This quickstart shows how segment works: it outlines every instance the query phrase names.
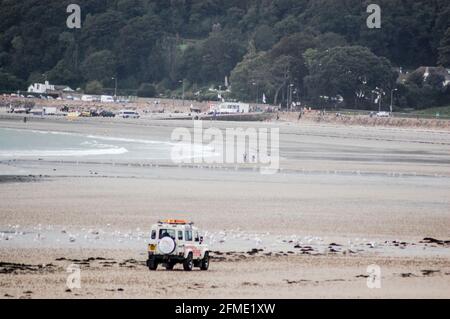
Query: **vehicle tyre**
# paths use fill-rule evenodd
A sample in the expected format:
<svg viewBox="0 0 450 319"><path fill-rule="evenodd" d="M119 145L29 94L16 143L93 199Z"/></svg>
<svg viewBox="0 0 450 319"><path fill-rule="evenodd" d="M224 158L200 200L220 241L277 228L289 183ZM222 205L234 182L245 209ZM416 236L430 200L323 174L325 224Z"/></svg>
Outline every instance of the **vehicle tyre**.
<svg viewBox="0 0 450 319"><path fill-rule="evenodd" d="M158 265L157 261L153 258L147 260L147 265L150 270L156 270Z"/></svg>
<svg viewBox="0 0 450 319"><path fill-rule="evenodd" d="M200 267L201 270L208 270L209 266L210 259L209 256L209 252L205 252L204 258L201 260Z"/></svg>
<svg viewBox="0 0 450 319"><path fill-rule="evenodd" d="M191 251L188 255L188 256L183 263L183 269L186 271L191 271L193 267L193 256Z"/></svg>
<svg viewBox="0 0 450 319"><path fill-rule="evenodd" d="M174 266L174 263L166 263L165 266L166 270L173 270Z"/></svg>

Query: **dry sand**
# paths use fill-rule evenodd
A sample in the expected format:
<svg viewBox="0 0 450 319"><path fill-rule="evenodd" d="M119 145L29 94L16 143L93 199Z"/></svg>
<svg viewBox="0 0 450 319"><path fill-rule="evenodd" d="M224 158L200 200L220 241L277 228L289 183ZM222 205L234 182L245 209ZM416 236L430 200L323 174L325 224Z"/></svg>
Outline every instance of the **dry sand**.
<svg viewBox="0 0 450 319"><path fill-rule="evenodd" d="M130 159L108 160L62 158L41 160L34 158L0 161L0 231L12 238L0 242L0 297L9 298L94 297L207 298L273 297L308 298L313 297L450 298L450 245L446 243L421 242L426 237L448 240L450 225L450 133L436 130L334 126L329 124L259 123L215 123L204 123L224 128L229 126L280 127L281 172L273 175L262 175L249 164L219 167L179 167L166 161L150 161ZM222 244L211 239L215 257L208 272L159 271L151 273L145 266L145 237L135 241L109 241L108 232L147 232L152 222L165 217L193 219L199 227L227 241ZM180 126L192 127L191 121L175 121L82 119L73 121L37 119L24 124L18 121L1 121L0 127L87 133L132 138L169 139L173 128ZM80 264L82 271L82 287L66 293L66 267L73 262ZM369 289L366 284L367 267L372 264L380 265L382 273L381 289ZM248 254L240 243L249 242L256 247L255 235L261 237L260 252ZM104 229L97 240L83 242L80 237L92 230ZM70 244L63 229L78 235L77 242ZM37 239L27 244L27 236ZM277 240L278 246L270 245ZM47 238L36 238L37 234Z"/></svg>

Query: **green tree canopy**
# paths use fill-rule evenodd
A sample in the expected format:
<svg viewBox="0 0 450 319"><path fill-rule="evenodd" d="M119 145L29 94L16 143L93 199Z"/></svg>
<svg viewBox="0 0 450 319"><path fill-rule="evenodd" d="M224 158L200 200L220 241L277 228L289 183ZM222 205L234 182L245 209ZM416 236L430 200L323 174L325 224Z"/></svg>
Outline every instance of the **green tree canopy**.
<svg viewBox="0 0 450 319"><path fill-rule="evenodd" d="M393 70L390 63L387 59L374 55L368 48L357 46L348 46L344 47L336 47L323 51L311 50L306 53L305 57L309 71L309 75L305 79L306 85L310 93L316 97L323 96L334 97L338 95L343 96L346 105L354 107L358 105L358 100L365 100L365 97L369 96L374 89L380 88L386 91L393 87L397 76Z"/></svg>
<svg viewBox="0 0 450 319"><path fill-rule="evenodd" d="M99 95L103 93L103 85L98 81L94 80L87 83L85 88L85 92L89 94L94 94Z"/></svg>
<svg viewBox="0 0 450 319"><path fill-rule="evenodd" d="M156 90L154 86L152 84L148 83L142 83L139 87L137 94L140 97L155 97L156 95Z"/></svg>
<svg viewBox="0 0 450 319"><path fill-rule="evenodd" d="M439 52L439 64L443 66L450 67L450 27L449 27L446 32L440 43L440 46L438 50Z"/></svg>
<svg viewBox="0 0 450 319"><path fill-rule="evenodd" d="M90 81L95 80L102 82L108 82L116 73L115 69L116 63L115 57L111 51L107 50L103 50L92 53L82 62L81 69L86 80Z"/></svg>

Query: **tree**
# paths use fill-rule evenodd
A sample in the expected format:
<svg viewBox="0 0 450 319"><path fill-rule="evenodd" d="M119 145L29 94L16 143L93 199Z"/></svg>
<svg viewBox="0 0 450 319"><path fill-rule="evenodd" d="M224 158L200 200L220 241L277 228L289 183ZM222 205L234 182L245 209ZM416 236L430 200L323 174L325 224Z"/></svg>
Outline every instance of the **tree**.
<svg viewBox="0 0 450 319"><path fill-rule="evenodd" d="M268 53L262 52L256 53L253 46L251 44L249 50L242 62L238 63L231 73L230 81L231 81L233 95L239 99L248 100L254 100L256 92L264 92L267 98L273 98L273 103L277 105L280 91L288 84L291 75L291 71L294 60L291 56L281 55L274 58Z"/></svg>
<svg viewBox="0 0 450 319"><path fill-rule="evenodd" d="M116 40L117 63L120 74L131 74L143 81L151 81L155 80L154 74L148 71L152 64L146 57L156 53L156 43L161 34L161 32L159 28L160 24L158 17L149 14L141 17L136 17L128 21L126 25L120 30L117 41Z"/></svg>
<svg viewBox="0 0 450 319"><path fill-rule="evenodd" d="M442 106L450 103L450 96L448 88L444 87L445 75L447 74L447 70L443 67L433 68L428 68L428 73L426 77L425 74L426 68L422 67L409 74L404 85L405 89L404 95L408 106L418 109L422 109L427 107Z"/></svg>
<svg viewBox="0 0 450 319"><path fill-rule="evenodd" d="M86 55L88 55L95 51L106 50L110 50L111 46L116 42L118 33L125 24L125 22L121 13L110 9L105 12L94 14L89 13L83 23L82 31L80 35L81 37L81 42Z"/></svg>
<svg viewBox="0 0 450 319"><path fill-rule="evenodd" d="M0 91L14 91L18 89L23 88L24 83L19 79L15 76L11 74L2 72L0 71Z"/></svg>
<svg viewBox="0 0 450 319"><path fill-rule="evenodd" d="M262 85L262 81L266 79L262 72L268 64L268 59L266 53L257 53L250 49L250 52L245 55L243 61L237 64L231 73L230 80L233 96L241 100L253 100L256 93L253 93L257 85L261 87Z"/></svg>
<svg viewBox="0 0 450 319"><path fill-rule="evenodd" d="M105 86L111 86L111 77L117 74L123 89L136 90L141 83L163 83L167 91L176 89L180 80L185 79L200 89L222 83L225 76L244 67L255 81L247 77L247 83L235 79L233 89L244 98L254 100L256 91L263 92L271 99L277 98L277 103L285 100L287 81L298 89L301 98L307 98L304 78L309 75L303 55L309 48L322 52L336 47L365 46L378 57L385 57L404 69L415 69L420 66L440 64L449 68L450 34L450 0L380 0L376 3L382 8L382 29L368 29L366 23L368 1L356 0L249 0L245 1L233 0L82 0L82 30L71 30L66 27L66 1L2 0L0 14L0 70L24 83L35 74L46 74L49 80L77 87L85 87L86 82L97 80ZM246 65L248 61L238 67L246 53L246 43L254 41L256 51L268 53L255 71ZM311 95L317 96L312 85L309 91Z"/></svg>
<svg viewBox="0 0 450 319"><path fill-rule="evenodd" d="M448 67L450 67L450 26L445 33L445 34L440 43L440 46L438 50L439 52L439 59L438 63L443 66Z"/></svg>
<svg viewBox="0 0 450 319"><path fill-rule="evenodd" d="M237 34L234 32L225 33L227 32L219 31L221 32L212 32L208 38L203 42L201 50L202 58L201 71L203 76L207 78L211 81L222 82L225 76L228 76L235 66L241 59L245 51Z"/></svg>
<svg viewBox="0 0 450 319"><path fill-rule="evenodd" d="M85 88L85 92L89 94L94 94L99 95L103 93L103 85L98 81L94 80L87 83Z"/></svg>
<svg viewBox="0 0 450 319"><path fill-rule="evenodd" d="M316 101L322 96L333 97L340 95L344 98L345 104L351 107L356 107L360 99L364 102L368 101L367 97L378 87L386 91L393 87L397 75L393 70L391 64L386 58L378 57L371 52L368 48L358 46L335 47L324 51L308 51L305 57L310 74L305 79L306 84L310 94L314 97Z"/></svg>
<svg viewBox="0 0 450 319"><path fill-rule="evenodd" d="M274 64L275 65L282 63L286 64L289 60L289 74L281 77L287 81L287 80L302 92L304 91L303 86L303 78L308 74L308 70L305 65L305 61L303 55L308 49L317 47L319 42L316 37L311 33L299 32L294 34L284 37L275 45L269 53ZM280 69L279 64L274 71L276 72ZM281 57L289 57L289 59L284 58L278 59ZM281 69L285 69L284 65ZM287 84L283 81L284 85Z"/></svg>
<svg viewBox="0 0 450 319"><path fill-rule="evenodd" d="M53 69L48 72L48 80L54 83L64 85L75 86L80 81L79 76L74 70L72 66L68 65L65 60L60 60Z"/></svg>
<svg viewBox="0 0 450 319"><path fill-rule="evenodd" d="M291 71L293 64L294 66L294 61L292 57L283 55L276 58L272 65L270 69L270 75L271 73L270 81L271 85L274 89L273 100L273 104L276 105L278 104L278 99L280 91L286 86L291 84L290 77L292 72Z"/></svg>
<svg viewBox="0 0 450 319"><path fill-rule="evenodd" d="M81 69L86 80L91 81L96 80L102 82L106 82L110 80L116 73L115 67L116 63L115 58L112 52L108 50L101 50L93 53L86 58L81 65Z"/></svg>
<svg viewBox="0 0 450 319"><path fill-rule="evenodd" d="M254 38L255 45L257 49L257 50L266 51L271 49L276 42L277 40L276 34L274 33L273 28L268 26L269 25L262 25L258 27L257 27L255 31Z"/></svg>
<svg viewBox="0 0 450 319"><path fill-rule="evenodd" d="M140 97L155 97L156 95L156 90L154 86L152 84L148 83L142 83L139 88L137 92L137 95Z"/></svg>

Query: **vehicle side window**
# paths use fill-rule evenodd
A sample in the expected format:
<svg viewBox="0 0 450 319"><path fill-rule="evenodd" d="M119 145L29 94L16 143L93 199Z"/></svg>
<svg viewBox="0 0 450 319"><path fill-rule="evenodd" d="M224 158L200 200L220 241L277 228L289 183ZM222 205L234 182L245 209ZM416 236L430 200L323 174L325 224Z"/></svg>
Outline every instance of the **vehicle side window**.
<svg viewBox="0 0 450 319"><path fill-rule="evenodd" d="M192 241L192 231L185 231L185 240L188 241Z"/></svg>
<svg viewBox="0 0 450 319"><path fill-rule="evenodd" d="M178 231L178 240L183 240L183 232L182 231Z"/></svg>
<svg viewBox="0 0 450 319"><path fill-rule="evenodd" d="M195 241L198 242L200 241L198 232L195 232Z"/></svg>
<svg viewBox="0 0 450 319"><path fill-rule="evenodd" d="M151 239L156 239L156 230L152 230L151 233Z"/></svg>

